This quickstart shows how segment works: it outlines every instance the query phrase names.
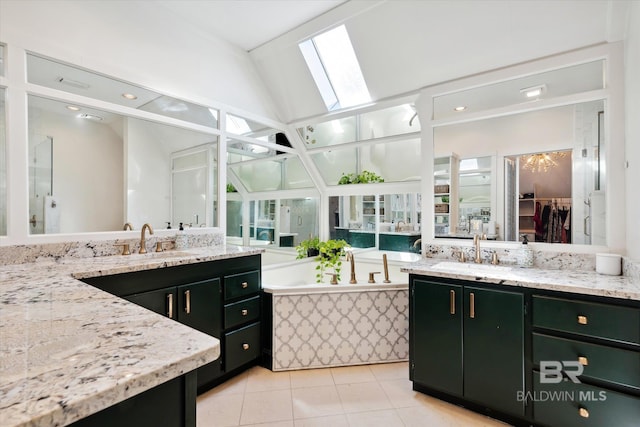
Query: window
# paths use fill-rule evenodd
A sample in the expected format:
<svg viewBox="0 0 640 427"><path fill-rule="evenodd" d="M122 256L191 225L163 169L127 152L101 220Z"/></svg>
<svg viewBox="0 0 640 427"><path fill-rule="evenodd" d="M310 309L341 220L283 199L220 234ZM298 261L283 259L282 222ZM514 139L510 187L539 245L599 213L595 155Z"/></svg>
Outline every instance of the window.
<svg viewBox="0 0 640 427"><path fill-rule="evenodd" d="M303 42L299 46L328 110L330 111L371 102L371 98L369 93L352 45L344 24Z"/></svg>

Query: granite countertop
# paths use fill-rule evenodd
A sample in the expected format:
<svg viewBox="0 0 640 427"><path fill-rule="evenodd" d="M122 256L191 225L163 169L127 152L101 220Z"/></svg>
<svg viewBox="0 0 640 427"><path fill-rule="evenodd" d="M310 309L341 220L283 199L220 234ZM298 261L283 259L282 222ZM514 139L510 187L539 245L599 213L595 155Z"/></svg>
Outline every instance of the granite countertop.
<svg viewBox="0 0 640 427"><path fill-rule="evenodd" d="M516 266L493 266L489 264L476 265L472 263L460 263L449 260L427 258L401 268L401 271L412 274L468 280L475 280L495 284L583 294L640 301L640 281L626 276L610 276L598 274L594 271L570 270L560 270L529 268L523 268Z"/></svg>
<svg viewBox="0 0 640 427"><path fill-rule="evenodd" d="M0 266L0 425L4 427L66 425L190 371L219 357L220 347L217 339L81 282L77 279L215 260L262 253L263 249L227 247L214 247L138 255L39 261L34 263Z"/></svg>

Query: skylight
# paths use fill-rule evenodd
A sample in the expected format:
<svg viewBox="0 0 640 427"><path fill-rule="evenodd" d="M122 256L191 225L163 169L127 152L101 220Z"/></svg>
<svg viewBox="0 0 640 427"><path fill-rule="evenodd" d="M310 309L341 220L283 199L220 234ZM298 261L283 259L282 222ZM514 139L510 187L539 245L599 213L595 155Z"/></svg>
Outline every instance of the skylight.
<svg viewBox="0 0 640 427"><path fill-rule="evenodd" d="M363 104L371 101L371 98L347 32L345 26L342 25L331 30L300 43L299 46L316 84L329 111Z"/></svg>

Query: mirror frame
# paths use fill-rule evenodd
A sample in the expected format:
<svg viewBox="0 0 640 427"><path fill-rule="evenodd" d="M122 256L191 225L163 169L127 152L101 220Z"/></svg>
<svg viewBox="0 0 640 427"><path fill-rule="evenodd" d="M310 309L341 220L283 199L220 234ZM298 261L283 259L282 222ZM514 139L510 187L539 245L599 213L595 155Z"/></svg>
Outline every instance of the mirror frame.
<svg viewBox="0 0 640 427"><path fill-rule="evenodd" d="M605 123L604 130L605 140L609 142L605 147L607 173L606 192L606 212L625 212L624 168L616 166L624 164L624 140L623 55L621 42L582 49L457 80L423 89L416 103L423 130L422 135L423 142L422 161L424 165L434 164L434 129L437 127L510 115L597 100L603 100L605 104ZM604 60L605 72L604 89L592 91L492 109L475 113L466 113L461 117L433 120L433 98L481 86L490 85L525 76L597 60ZM626 246L625 227L621 227L618 220L614 227L613 215L608 215L606 222L607 246L563 244L534 243L535 249L554 251L567 251L591 253L604 250L623 251ZM423 212L422 217L425 224L432 224L434 220L434 208L433 197L425 197L433 194L434 179L431 168L425 167L422 175ZM435 239L433 227L423 227L423 251L426 244L441 245L472 245L452 239ZM515 248L518 242L486 242L487 247ZM503 208L498 204L498 210Z"/></svg>
<svg viewBox="0 0 640 427"><path fill-rule="evenodd" d="M139 236L139 231L125 231L119 230L33 235L29 233L28 210L28 167L27 150L23 148L28 146L28 116L18 112L27 111L27 96L32 95L89 108L93 108L125 116L210 135L218 137L218 165L226 165L226 138L240 138L250 141L254 140L231 133L225 128L215 128L104 101L33 84L27 81L26 56L31 54L94 73L98 73L122 82L134 82L117 73L105 74L97 69L78 65L62 55L54 57L15 46L8 50L7 45L3 43L5 55L9 52L14 60L4 62L11 64L9 77L0 75L0 84L4 88L12 91L11 103L5 103L7 117L13 113L12 126L7 127L6 139L13 142L7 149L7 162L13 166L8 172L6 178L11 184L11 203L7 203L7 234L0 237L1 245L26 244L41 244L74 241L107 240ZM252 121L281 132L288 129L287 125L240 109L227 106L208 99L197 99L187 96L176 97L163 91L150 88L160 95L171 96L180 100L212 108L219 112L218 122L221 127L222 117L230 114ZM227 167L218 167L215 180L218 184L218 206L226 205L225 185L227 181ZM217 226L206 228L216 233L226 229L226 211L218 208ZM162 236L175 234L175 230L156 230L156 234ZM144 84L130 83L143 88Z"/></svg>

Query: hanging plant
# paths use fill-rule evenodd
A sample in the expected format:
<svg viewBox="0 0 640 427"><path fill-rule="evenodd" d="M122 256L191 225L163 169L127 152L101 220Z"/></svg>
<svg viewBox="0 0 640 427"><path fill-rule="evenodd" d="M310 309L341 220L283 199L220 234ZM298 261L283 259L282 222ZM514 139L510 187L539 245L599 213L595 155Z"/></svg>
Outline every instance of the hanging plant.
<svg viewBox="0 0 640 427"><path fill-rule="evenodd" d="M237 190L233 185L233 184L228 183L230 184L226 184L226 192L229 193L237 192Z"/></svg>
<svg viewBox="0 0 640 427"><path fill-rule="evenodd" d="M359 174L352 173L346 174L344 172L338 182L338 185L350 184L373 183L379 183L384 182L384 179L380 176L371 171L364 170Z"/></svg>

